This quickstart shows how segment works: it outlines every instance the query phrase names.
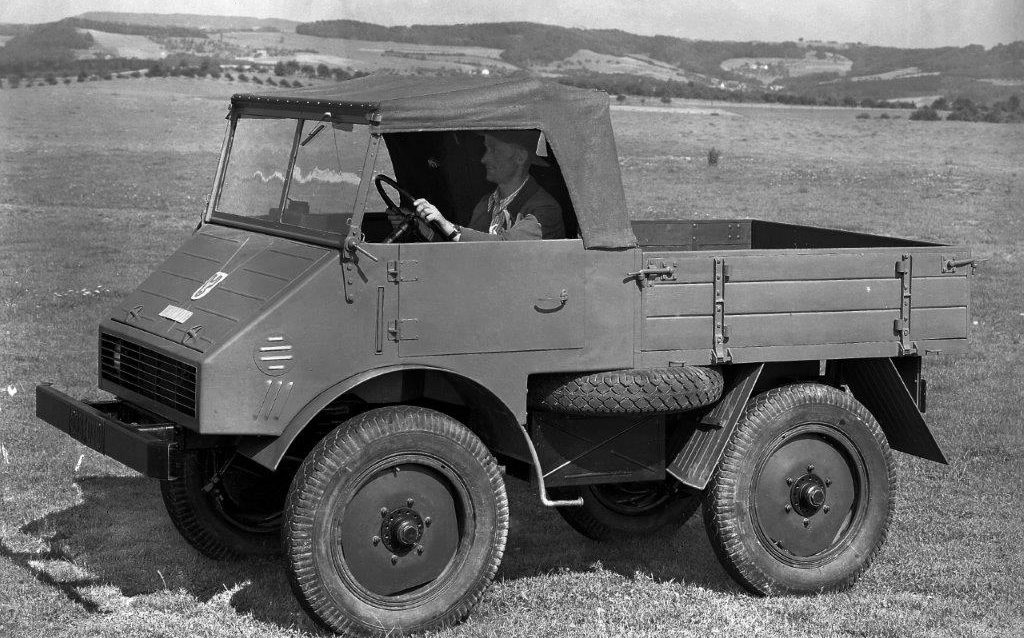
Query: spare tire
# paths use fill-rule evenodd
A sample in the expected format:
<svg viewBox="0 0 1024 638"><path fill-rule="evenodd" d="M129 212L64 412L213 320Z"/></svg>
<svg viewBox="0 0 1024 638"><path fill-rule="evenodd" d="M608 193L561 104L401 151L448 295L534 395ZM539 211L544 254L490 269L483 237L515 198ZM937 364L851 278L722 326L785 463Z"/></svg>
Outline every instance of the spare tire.
<svg viewBox="0 0 1024 638"><path fill-rule="evenodd" d="M662 414L684 412L714 403L722 396L723 376L717 369L695 366L681 366L664 368L619 370L580 375L538 375L531 378L528 396L529 408L571 415L634 414Z"/></svg>

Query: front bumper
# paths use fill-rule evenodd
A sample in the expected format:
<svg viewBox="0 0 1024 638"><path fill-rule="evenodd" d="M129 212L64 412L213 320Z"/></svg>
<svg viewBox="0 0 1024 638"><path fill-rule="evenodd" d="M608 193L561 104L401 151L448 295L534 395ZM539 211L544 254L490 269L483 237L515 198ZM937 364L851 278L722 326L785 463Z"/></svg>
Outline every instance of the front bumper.
<svg viewBox="0 0 1024 638"><path fill-rule="evenodd" d="M81 443L147 476L160 479L173 479L171 459L176 447L174 439L175 425L123 401L98 402L90 403L79 401L45 384L36 387L36 415Z"/></svg>

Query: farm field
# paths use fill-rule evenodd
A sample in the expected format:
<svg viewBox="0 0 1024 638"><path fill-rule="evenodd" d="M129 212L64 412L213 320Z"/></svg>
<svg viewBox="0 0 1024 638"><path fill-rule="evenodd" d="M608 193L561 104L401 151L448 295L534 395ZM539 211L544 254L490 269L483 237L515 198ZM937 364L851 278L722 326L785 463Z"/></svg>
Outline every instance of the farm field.
<svg viewBox="0 0 1024 638"><path fill-rule="evenodd" d="M517 67L500 60L501 49L460 46L421 45L406 43L354 40L337 38L327 38L291 33L255 32L230 32L223 34L223 42L254 52L262 50L270 52L270 56L253 59L270 65L280 60L294 59L303 64L314 64L324 63L330 66L349 67L369 72L384 70L402 73L411 73L421 69L430 72L454 71L473 72L485 67L491 70L512 71ZM272 52L282 49L293 52L278 58Z"/></svg>
<svg viewBox="0 0 1024 638"><path fill-rule="evenodd" d="M951 464L945 467L899 454L897 512L885 549L857 585L846 593L800 598L751 598L718 566L698 516L668 537L603 545L579 537L524 484L508 479L512 524L499 576L465 624L435 634L453 638L467 636L1001 636L1024 635L1024 284L1024 126L906 120L907 111L870 110L871 119L856 119L863 110L721 105L677 100L667 107L612 108L629 209L636 218L759 218L971 245L974 255L985 259L972 283L974 310L970 354L928 357L929 421ZM182 242L197 223L216 167L229 95L257 87L222 81L175 79L103 81L0 91L0 481L0 636L59 637L315 636L317 631L293 598L282 567L274 561L213 562L196 553L175 531L163 509L157 484L82 446L34 417L34 385L48 381L77 397L96 398L96 326L106 312ZM722 153L717 167L706 162L712 146Z"/></svg>

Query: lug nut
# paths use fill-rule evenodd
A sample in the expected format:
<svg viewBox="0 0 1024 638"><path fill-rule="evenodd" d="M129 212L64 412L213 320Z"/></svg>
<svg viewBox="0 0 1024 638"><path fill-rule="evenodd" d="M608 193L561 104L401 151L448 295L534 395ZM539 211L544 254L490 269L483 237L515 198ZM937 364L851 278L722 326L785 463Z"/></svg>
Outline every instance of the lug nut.
<svg viewBox="0 0 1024 638"><path fill-rule="evenodd" d="M372 544L375 546L379 545L382 539L378 536L374 536L371 540Z"/></svg>
<svg viewBox="0 0 1024 638"><path fill-rule="evenodd" d="M430 526L432 522L432 521L431 517L428 516L423 519L424 523L426 526Z"/></svg>
<svg viewBox="0 0 1024 638"><path fill-rule="evenodd" d="M807 466L807 471L809 472L813 472L815 468L816 467L812 464L811 464Z"/></svg>
<svg viewBox="0 0 1024 638"><path fill-rule="evenodd" d="M408 507L412 507L414 504L414 499L410 498L408 498L407 501L407 505Z"/></svg>
<svg viewBox="0 0 1024 638"><path fill-rule="evenodd" d="M396 555L392 555L390 559L392 564L394 565L397 564L398 560L398 556Z"/></svg>
<svg viewBox="0 0 1024 638"><path fill-rule="evenodd" d="M792 485L794 481L793 480L792 478L787 477L786 480L787 485Z"/></svg>
<svg viewBox="0 0 1024 638"><path fill-rule="evenodd" d="M787 513L791 511L792 508L790 504L786 504L784 507L784 509Z"/></svg>
<svg viewBox="0 0 1024 638"><path fill-rule="evenodd" d="M389 511L387 507L382 507L380 510L380 514L383 518L387 516Z"/></svg>
<svg viewBox="0 0 1024 638"><path fill-rule="evenodd" d="M830 512L830 506L827 506L827 505L823 507L823 512L827 514L828 513Z"/></svg>
<svg viewBox="0 0 1024 638"><path fill-rule="evenodd" d="M417 545L416 550L418 555L422 555L424 553L424 549L422 545Z"/></svg>
<svg viewBox="0 0 1024 638"><path fill-rule="evenodd" d="M803 522L804 527L809 527L809 519L805 518L804 517Z"/></svg>
<svg viewBox="0 0 1024 638"><path fill-rule="evenodd" d="M824 480L826 486L830 486L831 485L831 481L830 478L826 478L825 481Z"/></svg>

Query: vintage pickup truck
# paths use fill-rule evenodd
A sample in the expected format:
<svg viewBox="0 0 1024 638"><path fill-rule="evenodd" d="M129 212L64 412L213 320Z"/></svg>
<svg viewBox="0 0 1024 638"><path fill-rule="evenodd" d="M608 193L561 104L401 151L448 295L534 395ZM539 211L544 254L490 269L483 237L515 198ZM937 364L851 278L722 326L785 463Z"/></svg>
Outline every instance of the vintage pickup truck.
<svg viewBox="0 0 1024 638"><path fill-rule="evenodd" d="M747 219L629 220L605 94L536 81L391 77L263 95L235 94L209 205L196 232L98 326L98 385L117 399L85 404L46 384L37 388L37 415L79 441L158 480L170 519L190 544L214 559L283 552L295 594L314 619L333 631L357 634L421 631L465 619L499 568L509 523L504 476L525 480L579 532L598 541L663 531L682 524L701 505L710 542L732 577L754 593L813 593L849 587L876 557L892 519L896 478L891 449L945 462L923 418L926 395L922 354L961 352L968 346L970 252L964 247ZM567 239L479 242L419 241L395 228L386 211L411 215L411 198L425 196L457 223L465 224L475 203L492 190L481 166L481 131L538 130L534 177L561 205Z"/></svg>

